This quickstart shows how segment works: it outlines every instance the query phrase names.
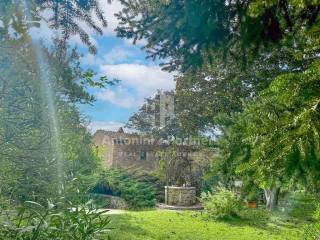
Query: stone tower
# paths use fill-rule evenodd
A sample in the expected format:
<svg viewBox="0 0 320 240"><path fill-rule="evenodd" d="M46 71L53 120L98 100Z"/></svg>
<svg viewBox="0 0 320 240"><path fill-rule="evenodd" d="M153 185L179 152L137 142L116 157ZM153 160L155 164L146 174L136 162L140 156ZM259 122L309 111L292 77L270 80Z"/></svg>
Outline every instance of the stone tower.
<svg viewBox="0 0 320 240"><path fill-rule="evenodd" d="M160 99L159 123L159 127L162 128L166 126L174 117L175 116L174 109L174 93L172 92L160 92Z"/></svg>

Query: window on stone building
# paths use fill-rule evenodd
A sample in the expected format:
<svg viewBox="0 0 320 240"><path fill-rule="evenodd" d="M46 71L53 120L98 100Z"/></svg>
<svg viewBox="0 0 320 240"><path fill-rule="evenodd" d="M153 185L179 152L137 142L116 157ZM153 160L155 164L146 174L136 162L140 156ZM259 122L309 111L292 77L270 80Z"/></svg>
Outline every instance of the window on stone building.
<svg viewBox="0 0 320 240"><path fill-rule="evenodd" d="M168 110L169 108L169 104L167 103L165 103L165 110L169 111Z"/></svg>
<svg viewBox="0 0 320 240"><path fill-rule="evenodd" d="M141 151L140 154L140 160L146 160L147 158L147 152L145 151Z"/></svg>

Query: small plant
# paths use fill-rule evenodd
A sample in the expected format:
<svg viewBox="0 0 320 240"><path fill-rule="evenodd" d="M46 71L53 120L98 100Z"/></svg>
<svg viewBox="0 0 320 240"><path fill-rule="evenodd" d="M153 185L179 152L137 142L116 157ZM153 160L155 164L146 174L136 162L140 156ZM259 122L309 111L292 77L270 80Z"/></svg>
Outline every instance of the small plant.
<svg viewBox="0 0 320 240"><path fill-rule="evenodd" d="M231 191L221 187L219 187L216 192L215 194L214 194L210 192L204 193L204 191L201 195L201 200L204 206L205 211L206 211L209 216L216 219L220 218L224 218L233 217L237 216L241 208L241 205L234 192Z"/></svg>
<svg viewBox="0 0 320 240"><path fill-rule="evenodd" d="M92 207L91 201L80 206L76 206L71 203L63 203L55 205L51 203L46 207L34 202L27 202L17 210L8 210L0 212L0 239L13 240L46 240L50 239L61 240L87 240L100 239L108 230L109 219L102 215L107 211L96 211Z"/></svg>
<svg viewBox="0 0 320 240"><path fill-rule="evenodd" d="M249 208L253 208L253 209L257 208L257 203L259 199L259 195L258 191L254 190L252 192L251 190L247 196L247 203Z"/></svg>
<svg viewBox="0 0 320 240"><path fill-rule="evenodd" d="M257 201L259 200L259 196L260 196L258 191L255 190L250 192L249 193L247 197L247 200L250 201Z"/></svg>

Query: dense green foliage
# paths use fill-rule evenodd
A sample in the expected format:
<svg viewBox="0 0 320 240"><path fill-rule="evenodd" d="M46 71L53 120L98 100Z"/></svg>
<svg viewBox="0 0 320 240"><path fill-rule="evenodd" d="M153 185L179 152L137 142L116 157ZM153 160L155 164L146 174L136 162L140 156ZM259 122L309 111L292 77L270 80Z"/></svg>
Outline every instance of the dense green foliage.
<svg viewBox="0 0 320 240"><path fill-rule="evenodd" d="M259 94L255 101L246 105L244 111L236 116L232 119L229 118L229 124L224 129L224 136L220 141L220 147L223 160L214 167L220 168L220 174L228 172L230 178L237 176L250 183L250 179L261 188L277 188L281 187L285 189L303 186L313 191L318 189L319 183L319 154L320 150L319 146L319 122L320 112L319 103L320 97L318 89L320 85L319 78L319 64L316 62L308 69L301 73L297 73L285 74L278 77L271 83L270 87Z"/></svg>
<svg viewBox="0 0 320 240"><path fill-rule="evenodd" d="M241 60L247 61L246 57L251 53L257 53L259 48L265 49L269 47L270 43L277 43L299 31L304 32L301 26L309 27L317 24L319 9L317 1L271 1L267 0L259 1L247 1L241 0L235 1L213 0L192 0L188 1L170 0L154 1L120 0L125 7L117 16L121 22L117 29L118 36L138 40L143 38L147 40L145 47L152 58L171 59L164 66L169 70L179 69L183 71L192 68L196 68L203 63L203 58L210 50L215 54L221 51Z"/></svg>
<svg viewBox="0 0 320 240"><path fill-rule="evenodd" d="M239 216L238 215L242 206L235 193L229 190L220 187L215 191L213 193L209 192L205 193L204 191L201 195L201 201L203 204L205 211L208 215L210 217L216 219L220 219Z"/></svg>
<svg viewBox="0 0 320 240"><path fill-rule="evenodd" d="M72 203L68 203L69 208L65 208L65 203L55 205L49 202L48 206L44 207L34 202L26 202L24 206L20 206L16 211L1 209L0 220L0 238L8 240L46 240L50 239L61 240L75 240L84 239L88 240L99 239L105 239L105 237L101 238L108 230L109 219L102 215L107 211L96 211L91 207L91 203L89 202L80 206L74 205Z"/></svg>
<svg viewBox="0 0 320 240"><path fill-rule="evenodd" d="M300 49L290 49L286 47L272 49L267 53L262 53L249 65L248 63L245 68L242 62L234 59L225 60L221 54L217 54L213 60L205 62L198 71L188 71L176 78L177 83L176 92L176 101L177 117L180 125L186 132L194 134L202 130L207 131L217 128L221 131L224 131L223 127L225 127L231 122L225 121L222 122L219 116L224 115L230 116L235 113L243 111L245 103L253 101L259 92L267 88L274 78L281 74L302 71L308 68L312 61L306 58L300 59L295 59L295 52Z"/></svg>
<svg viewBox="0 0 320 240"><path fill-rule="evenodd" d="M80 114L77 104L92 103L95 98L87 92L87 87L104 87L108 84L113 84L105 77L96 80L93 71L85 71L80 67L79 56L76 49L70 49L66 41L73 35L80 35L81 40L88 45L91 51L95 52L88 35L79 25L83 21L98 32L103 33L92 19L91 12L93 8L105 26L105 21L96 1L81 2L77 1L1 1L0 6L0 143L0 200L1 210L6 205L6 209L0 212L0 239L96 239L99 234L105 230L109 220L101 217L102 213L93 213L90 205L78 205L86 201L86 194L95 182L100 168L100 161L93 147L90 134L86 128L87 122ZM28 30L47 23L59 32L48 44L33 40ZM60 202L55 207L52 203ZM48 204L48 207L41 207Z"/></svg>
<svg viewBox="0 0 320 240"><path fill-rule="evenodd" d="M288 195L287 205L285 208L286 212L290 217L295 218L303 219L308 221L312 220L313 217L312 217L317 208L318 203L319 205L319 200L317 195L315 195L305 192L295 192Z"/></svg>
<svg viewBox="0 0 320 240"><path fill-rule="evenodd" d="M128 204L130 208L135 209L147 208L155 206L156 194L156 189L149 183L144 181L140 181L122 171L109 169L101 174L99 181L95 187L94 192L99 193L113 195L118 196L124 199Z"/></svg>
<svg viewBox="0 0 320 240"><path fill-rule="evenodd" d="M165 183L159 173L159 171L142 171L139 169L135 169L137 170L130 170L129 175L131 176L135 179L140 182L144 182L151 186L154 189L155 193L155 197L157 202L164 202L164 189Z"/></svg>
<svg viewBox="0 0 320 240"><path fill-rule="evenodd" d="M99 161L91 145L91 138L84 125L75 104L79 102L92 102L92 98L85 90L86 79L79 68L77 56L73 53L63 53L56 49L51 52L43 48L34 46L27 37L19 40L9 40L2 39L2 43L7 45L0 53L1 68L0 97L1 101L0 116L0 157L1 165L6 167L1 169L1 195L20 201L32 200L42 202L49 198L54 197L60 192L76 191L82 185L84 191L90 186L90 181L99 165ZM83 81L85 85L78 85L79 80ZM48 74L44 75L45 70ZM69 183L68 187L65 183Z"/></svg>
<svg viewBox="0 0 320 240"><path fill-rule="evenodd" d="M314 223L309 225L305 226L304 231L304 239L306 240L319 239L320 235L320 206L319 204L316 210L313 215Z"/></svg>
<svg viewBox="0 0 320 240"><path fill-rule="evenodd" d="M318 62L312 65L309 69L301 73L282 75L277 78L273 81L268 89L261 93L259 97L251 104L248 105L244 111L239 117L238 127L242 130L242 141L250 146L250 158L236 168L241 173L246 172L246 174L253 169L259 169L252 176L259 181L263 187L272 187L277 185L277 181L282 183L302 181L307 184L308 188L312 189L318 188L320 177L319 173L320 163L320 140L319 136L320 130L320 94L319 90L320 86L319 75L320 66Z"/></svg>
<svg viewBox="0 0 320 240"><path fill-rule="evenodd" d="M211 131L218 136L219 155L206 177L207 182L219 182L231 186L236 179L241 179L245 185L264 190L267 206L271 209L277 204L279 192L300 188L306 188L310 191L318 191L319 187L319 118L319 46L320 8L319 1L303 1L287 0L271 1L267 0L257 1L200 1L196 0L186 1L133 1L121 0L125 7L117 16L121 21L117 29L119 36L138 40L143 38L147 40L146 48L151 58L159 58L168 61L163 65L166 70L177 70L181 73L177 78L177 118L184 131L193 135L203 131Z"/></svg>
<svg viewBox="0 0 320 240"><path fill-rule="evenodd" d="M119 37L147 41L145 47L150 58L168 61L163 64L165 70L178 72L176 92L177 116L166 135L197 135L209 131L217 136L219 152L206 176L207 185L222 184L232 188L236 179L255 190L251 192L244 191L248 200L251 194L263 190L267 206L271 211L277 203L279 194L303 189L314 194L319 193L320 179L320 75L320 2L316 0L160 0L119 0L125 6L117 16L120 22L116 30ZM82 119L77 107L78 103L90 103L95 99L86 91L86 87L103 87L111 83L105 76L94 82L94 72L81 70L77 51L68 49L67 40L74 35L79 36L93 54L96 50L81 24L85 23L96 32L101 34L102 30L92 17L93 12L103 26L107 26L97 0L83 1L34 0L18 1L13 0L0 2L0 202L8 204L9 210L0 215L0 239L93 239L104 230L109 222L101 217L101 213L87 212L87 206L77 207L78 203L85 200L94 183L96 192L116 195L126 200L130 207L136 209L155 206L156 189L149 183L120 171L107 170L97 179L99 171L99 158L92 147L90 134L86 130L86 121ZM299 230L288 229L291 219L285 219L286 223L272 220L273 214L259 211L242 213L239 209L238 201L232 192L223 189L217 194L203 194L203 202L208 215L221 218L238 215L242 222L233 219L227 223L209 222L197 215L164 212L156 215L152 212L134 213L119 218L123 221L119 226L133 231L114 232L114 237L121 239L169 239L194 239L195 231L199 239L225 238L250 239L296 239L301 237ZM172 184L192 183L189 165L174 151L169 158L176 159L172 165L166 160L163 165L173 171ZM38 27L45 22L58 34L53 46L45 46L33 41L28 35L31 27ZM296 209L313 209L313 203L303 198L295 202L291 199L293 207L284 212L291 218L298 216ZM315 213L313 223L305 228L306 239L319 238L319 208ZM130 120L144 131L154 132L149 123L145 121L146 113L143 109ZM15 210L27 200L37 201L43 205L48 202L60 200L62 206L36 207L30 206ZM279 228L269 227L279 223ZM76 205L70 204L71 199Z"/></svg>

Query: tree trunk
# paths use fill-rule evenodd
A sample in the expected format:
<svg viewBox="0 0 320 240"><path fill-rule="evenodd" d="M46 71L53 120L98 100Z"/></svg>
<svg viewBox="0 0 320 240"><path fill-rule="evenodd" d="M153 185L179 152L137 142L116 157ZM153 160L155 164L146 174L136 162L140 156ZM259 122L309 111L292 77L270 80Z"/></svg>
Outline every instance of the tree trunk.
<svg viewBox="0 0 320 240"><path fill-rule="evenodd" d="M280 188L273 188L271 189L264 189L264 193L266 201L266 207L267 209L272 211L273 210L277 207L278 203L279 194L280 192Z"/></svg>

